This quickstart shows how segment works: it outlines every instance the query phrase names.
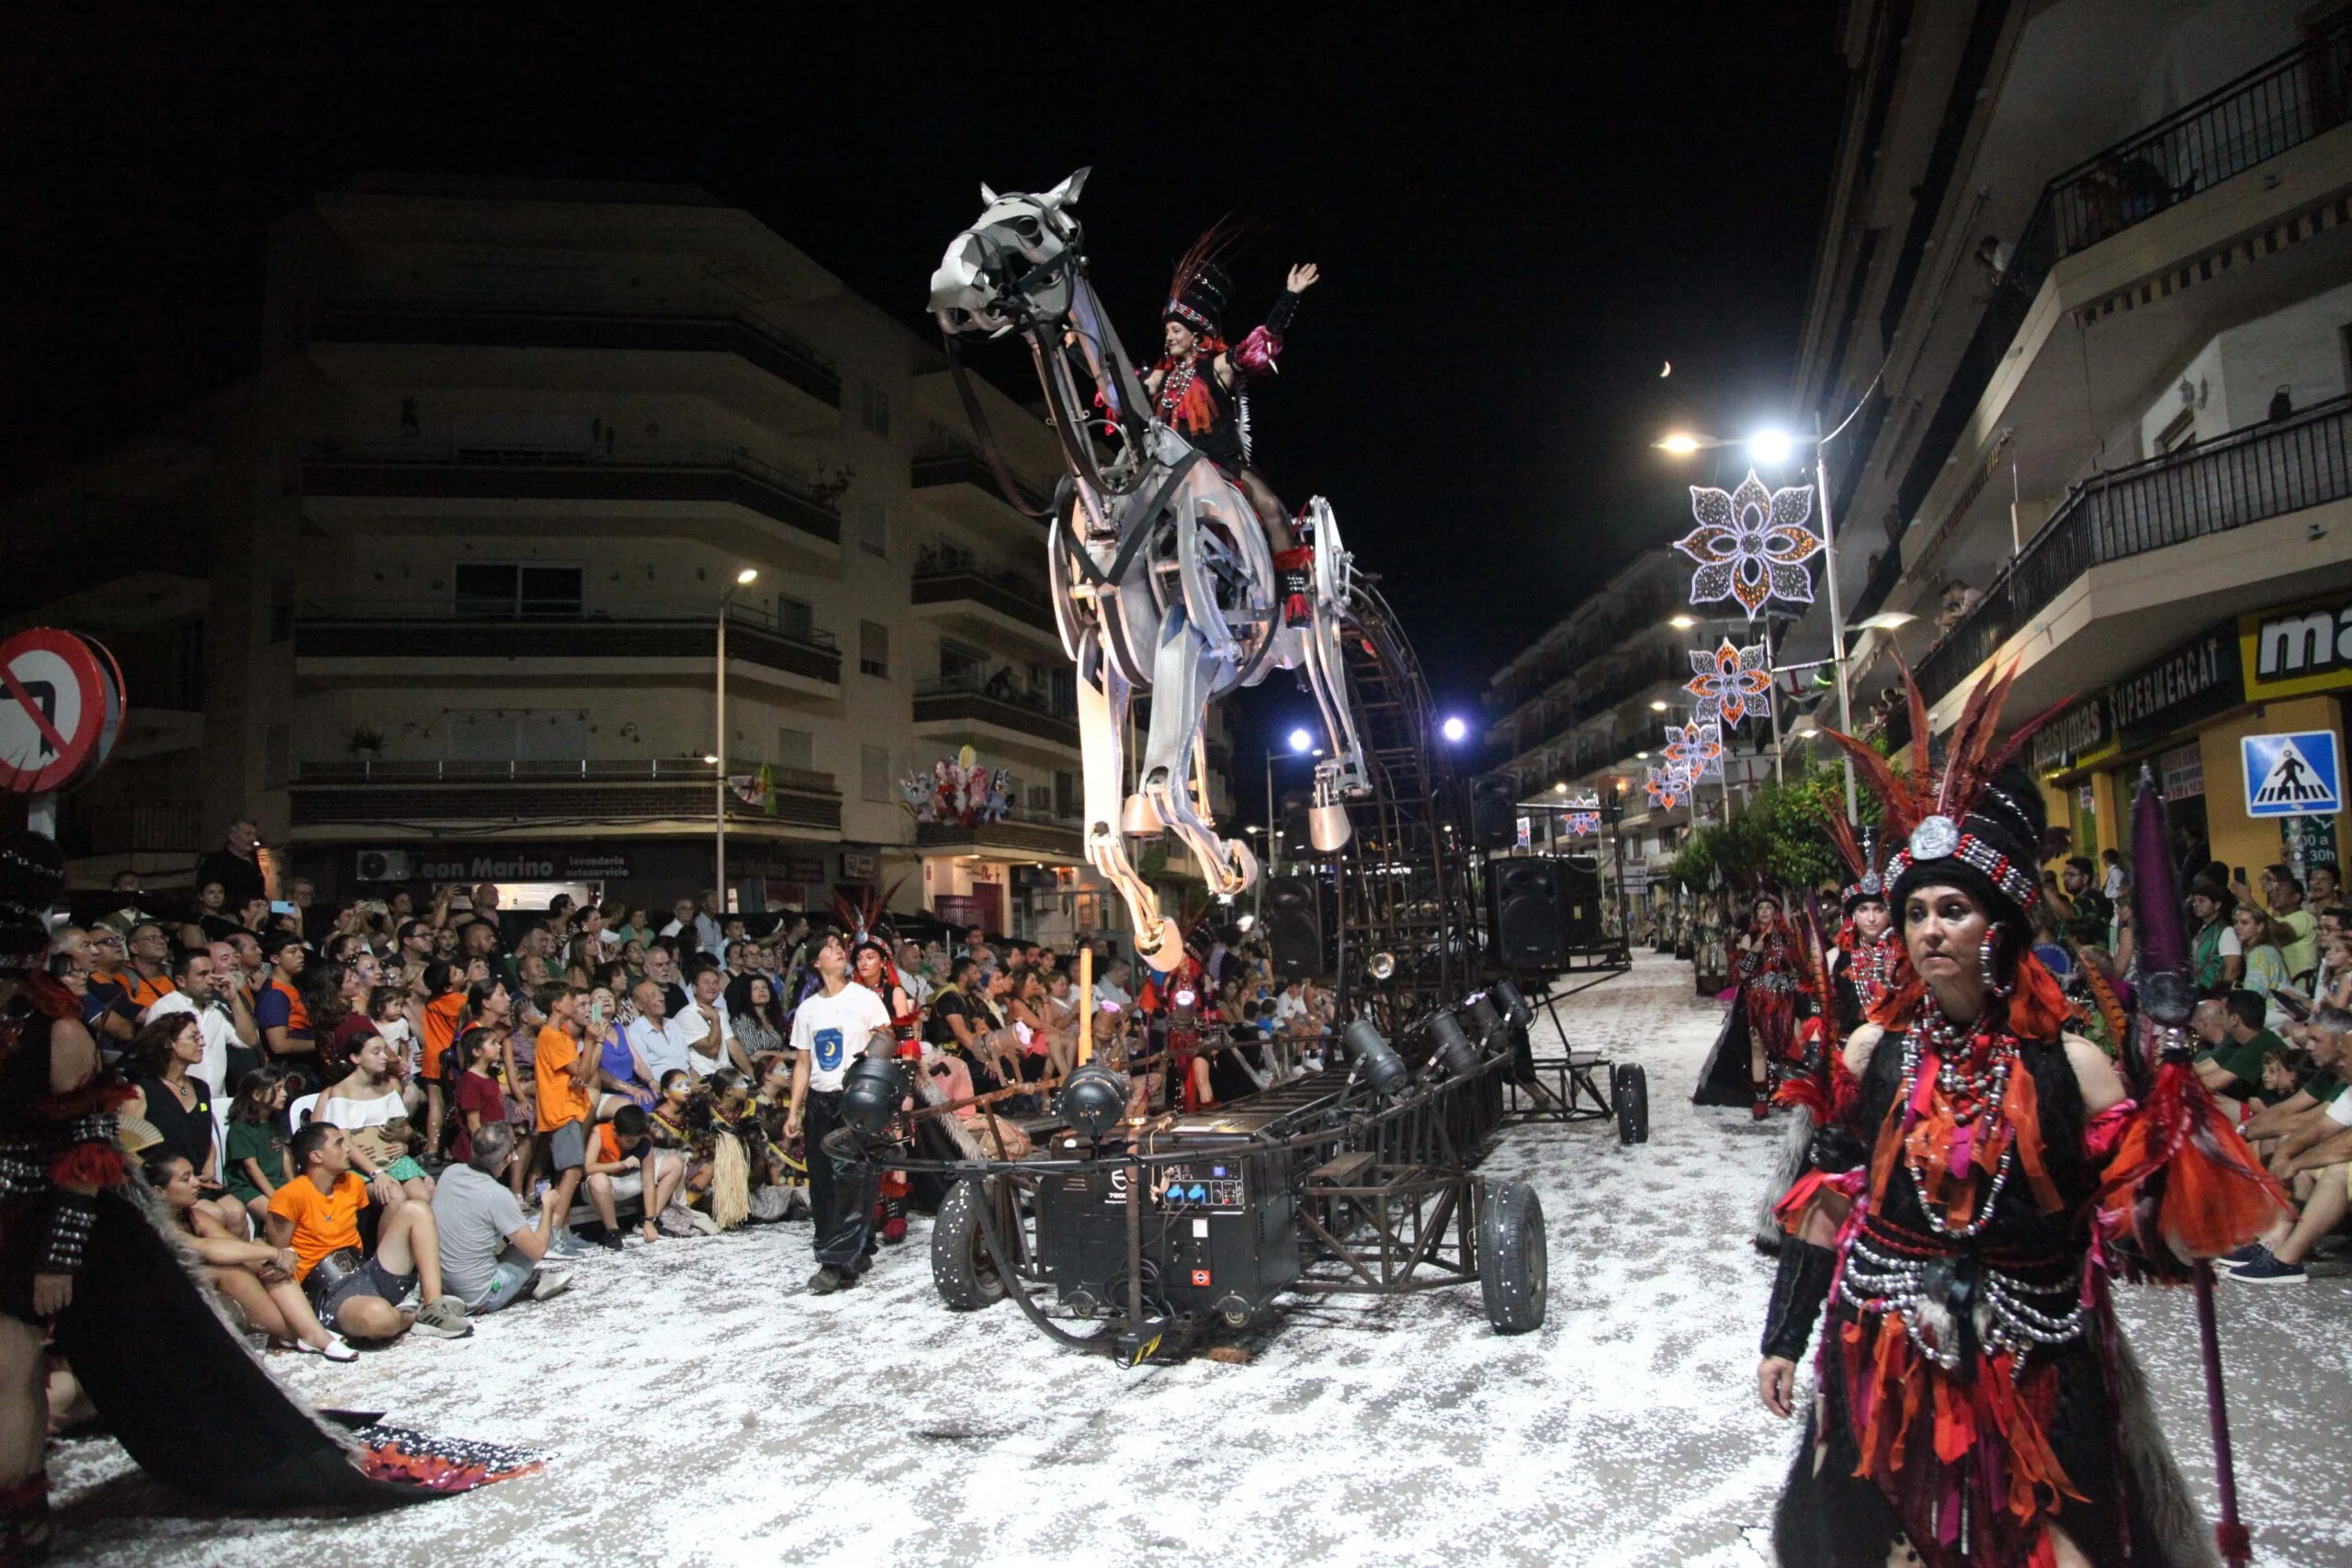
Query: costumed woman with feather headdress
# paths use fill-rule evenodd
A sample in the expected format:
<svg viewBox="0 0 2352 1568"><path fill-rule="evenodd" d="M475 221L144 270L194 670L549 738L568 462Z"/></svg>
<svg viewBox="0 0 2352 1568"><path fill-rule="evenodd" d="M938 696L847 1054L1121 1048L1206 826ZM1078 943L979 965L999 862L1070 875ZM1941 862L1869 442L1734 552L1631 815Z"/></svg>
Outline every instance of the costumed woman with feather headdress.
<svg viewBox="0 0 2352 1568"><path fill-rule="evenodd" d="M1899 985L1906 965L1902 944L1894 930L1875 837L1868 829L1858 840L1854 828L1834 808L1827 814L1831 838L1852 879L1841 889L1842 921L1828 954L1840 1034L1849 1034Z"/></svg>
<svg viewBox="0 0 2352 1568"><path fill-rule="evenodd" d="M1780 895L1769 890L1758 894L1748 928L1736 939L1730 954L1731 973L1738 987L1734 1004L1702 1073L1692 1102L1710 1105L1748 1105L1756 1121L1770 1114L1774 1076L1802 1063L1798 1002L1802 989L1795 932L1783 914Z"/></svg>
<svg viewBox="0 0 2352 1568"><path fill-rule="evenodd" d="M1814 1140L1822 1155L1779 1206L1786 1230L1758 1371L1762 1402L1777 1416L1792 1412L1796 1363L1826 1302L1815 1393L1774 1522L1779 1562L1831 1568L1880 1568L1907 1549L1930 1568L2152 1568L2214 1560L2155 1425L2108 1294L2112 1274L2185 1278L2179 1259L2226 1253L2267 1224L2284 1198L2169 1046L2138 1101L2105 1055L2063 1028L2068 1006L2029 944L2044 808L2034 781L2012 760L2033 726L1995 745L2007 675L1980 684L1952 734L1941 779L1899 779L1869 746L1836 734L1885 805L1892 898L1911 970L1846 1043L1827 1085L1805 1078L1819 1122L1849 1137ZM1915 686L1913 734L1931 734Z"/></svg>
<svg viewBox="0 0 2352 1568"><path fill-rule="evenodd" d="M1300 298L1320 276L1314 263L1291 267L1283 291L1267 313L1264 323L1250 332L1238 345L1228 345L1222 333L1222 319L1232 288L1222 261L1248 236L1245 230L1222 222L1202 236L1178 264L1163 318L1164 355L1144 378L1154 415L1194 446L1245 493L1262 522L1283 592L1287 623L1306 625L1310 614L1312 548L1299 544L1287 512L1254 463L1250 399L1252 381L1278 372L1277 359Z"/></svg>

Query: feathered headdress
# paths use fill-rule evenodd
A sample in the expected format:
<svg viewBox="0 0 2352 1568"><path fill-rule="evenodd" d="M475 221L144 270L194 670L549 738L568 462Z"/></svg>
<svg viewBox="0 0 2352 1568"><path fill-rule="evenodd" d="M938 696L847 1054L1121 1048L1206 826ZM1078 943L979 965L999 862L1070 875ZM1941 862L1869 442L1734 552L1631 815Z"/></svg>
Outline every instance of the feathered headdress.
<svg viewBox="0 0 2352 1568"><path fill-rule="evenodd" d="M2013 665L1977 683L1951 732L1939 777L1928 763L1932 743L1926 703L1907 665L1895 658L1906 690L1916 763L1906 774L1898 774L1873 746L1836 729L1823 732L1845 750L1881 803L1887 837L1898 845L1886 862L1882 877L1890 889L1916 863L1957 860L2028 913L2041 897L2038 867L2042 813L2038 795L1996 777L2017 760L2028 739L2066 705L2062 704L2019 728L2005 742L1997 739L2001 712L2017 672Z"/></svg>
<svg viewBox="0 0 2352 1568"><path fill-rule="evenodd" d="M1203 233L1176 265L1164 317L1182 321L1194 331L1211 338L1221 336L1222 315L1230 297L1232 280L1224 264L1263 232L1263 225L1251 220L1238 220L1228 212Z"/></svg>
<svg viewBox="0 0 2352 1568"><path fill-rule="evenodd" d="M1848 820L1841 807L1825 804L1821 809L1831 843L1847 869L1848 880L1841 888L1840 900L1843 912L1850 916L1856 905L1867 899L1885 899L1888 883L1883 874L1879 841L1875 829L1867 825L1859 829Z"/></svg>

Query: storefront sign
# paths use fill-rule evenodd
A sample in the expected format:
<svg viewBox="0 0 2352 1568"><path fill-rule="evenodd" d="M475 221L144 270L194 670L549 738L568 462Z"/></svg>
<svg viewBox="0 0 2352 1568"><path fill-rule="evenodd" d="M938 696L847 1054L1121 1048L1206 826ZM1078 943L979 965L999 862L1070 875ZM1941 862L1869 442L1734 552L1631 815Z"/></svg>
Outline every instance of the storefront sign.
<svg viewBox="0 0 2352 1568"><path fill-rule="evenodd" d="M2031 743L2031 764L2035 773L2046 776L2064 773L2115 749L2115 738L2109 720L2109 705L2099 701L2080 702L2057 716L2034 735Z"/></svg>
<svg viewBox="0 0 2352 1568"><path fill-rule="evenodd" d="M2342 594L2319 603L2248 615L2239 619L2239 639L2246 701L2257 702L2352 686L2352 604Z"/></svg>
<svg viewBox="0 0 2352 1568"><path fill-rule="evenodd" d="M843 882L870 884L878 879L878 855L869 852L844 852L841 854Z"/></svg>
<svg viewBox="0 0 2352 1568"><path fill-rule="evenodd" d="M2107 699L2110 729L2124 750L2148 744L2241 703L2237 637L2229 628L2216 628L2110 687Z"/></svg>
<svg viewBox="0 0 2352 1568"><path fill-rule="evenodd" d="M596 882L628 879L630 873L629 856L618 853L561 850L514 849L503 847L472 853L431 855L411 852L409 879L430 882Z"/></svg>

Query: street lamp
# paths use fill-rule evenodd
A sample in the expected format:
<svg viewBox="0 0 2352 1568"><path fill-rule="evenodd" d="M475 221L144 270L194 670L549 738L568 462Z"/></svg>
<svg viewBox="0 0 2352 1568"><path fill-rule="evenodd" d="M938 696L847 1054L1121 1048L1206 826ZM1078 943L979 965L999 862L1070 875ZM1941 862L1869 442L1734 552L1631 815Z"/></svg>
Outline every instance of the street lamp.
<svg viewBox="0 0 2352 1568"><path fill-rule="evenodd" d="M1442 722L1441 730L1443 738L1447 742L1457 744L1464 740L1467 734L1467 725L1460 716L1449 716Z"/></svg>
<svg viewBox="0 0 2352 1568"><path fill-rule="evenodd" d="M719 918L723 919L729 908L726 870L726 826L728 784L726 760L728 734L726 718L728 608L738 589L752 584L758 577L757 570L747 567L739 570L732 582L722 591L717 614L715 693L715 748L710 760L714 764L715 790L714 887L720 901Z"/></svg>
<svg viewBox="0 0 2352 1568"><path fill-rule="evenodd" d="M1283 836L1276 828L1273 767L1278 753L1269 745L1265 763L1265 784L1268 829L1272 848L1266 874L1272 876L1279 863L1280 844ZM1290 730L1286 739L1291 755L1321 756L1320 749L1315 748L1313 733L1302 726Z"/></svg>
<svg viewBox="0 0 2352 1568"><path fill-rule="evenodd" d="M1657 449L1676 457L1687 457L1705 449L1744 445L1751 457L1763 466L1777 467L1791 459L1798 445L1811 445L1814 454L1814 474L1820 513L1840 730L1851 734L1850 697L1842 601L1837 569L1836 544L1824 450L1829 437L1820 434L1817 415L1814 435L1800 437L1772 427L1755 432L1744 443L1685 433L1671 433L1655 444ZM1851 757L1843 755L1845 807L1849 821L1858 821L1856 783ZM1773 709L1777 724L1778 704L1776 693Z"/></svg>

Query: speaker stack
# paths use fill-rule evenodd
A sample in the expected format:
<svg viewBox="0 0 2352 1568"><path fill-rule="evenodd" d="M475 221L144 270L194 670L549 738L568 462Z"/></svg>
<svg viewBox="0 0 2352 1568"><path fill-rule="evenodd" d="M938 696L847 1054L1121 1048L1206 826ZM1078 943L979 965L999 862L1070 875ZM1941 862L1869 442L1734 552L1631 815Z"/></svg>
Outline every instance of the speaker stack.
<svg viewBox="0 0 2352 1568"><path fill-rule="evenodd" d="M1516 846L1519 789L1515 777L1509 773L1492 773L1476 774L1467 781L1466 818L1472 846L1483 850L1509 849Z"/></svg>
<svg viewBox="0 0 2352 1568"><path fill-rule="evenodd" d="M1323 883L1320 878L1284 875L1269 879L1264 887L1263 925L1270 955L1276 973L1284 979L1323 978L1337 966L1325 934L1334 926L1325 919Z"/></svg>
<svg viewBox="0 0 2352 1568"><path fill-rule="evenodd" d="M1487 913L1494 961L1509 968L1554 974L1566 966L1568 938L1560 873L1563 862L1548 857L1514 857L1491 861L1487 865Z"/></svg>

